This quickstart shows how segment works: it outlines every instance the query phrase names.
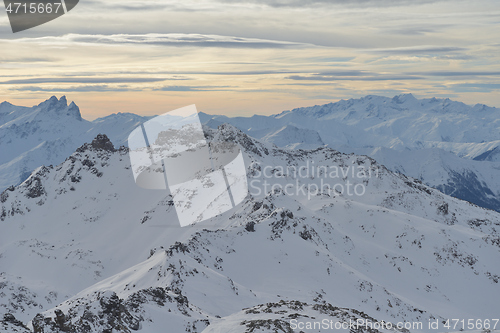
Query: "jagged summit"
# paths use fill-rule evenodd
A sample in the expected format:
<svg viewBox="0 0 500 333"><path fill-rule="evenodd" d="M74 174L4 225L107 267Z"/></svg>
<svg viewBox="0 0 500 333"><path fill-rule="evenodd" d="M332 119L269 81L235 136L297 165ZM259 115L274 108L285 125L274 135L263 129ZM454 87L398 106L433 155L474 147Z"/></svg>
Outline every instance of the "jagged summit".
<svg viewBox="0 0 500 333"><path fill-rule="evenodd" d="M62 96L59 100L56 96L51 96L50 98L38 104L37 106L44 110L58 110L67 107L67 101L66 96Z"/></svg>
<svg viewBox="0 0 500 333"><path fill-rule="evenodd" d="M86 143L77 149L78 152L82 152L89 149L94 150L101 150L105 151L112 152L116 151L113 144L106 134L98 134L92 141L90 144Z"/></svg>
<svg viewBox="0 0 500 333"><path fill-rule="evenodd" d="M395 103L401 104L406 103L411 101L412 102L418 101L416 97L414 97L414 95L410 93L406 94L403 94L394 96L392 99Z"/></svg>
<svg viewBox="0 0 500 333"><path fill-rule="evenodd" d="M114 151L116 150L111 141L106 134L98 134L95 138L90 145L91 147L95 149L99 149L107 151Z"/></svg>
<svg viewBox="0 0 500 333"><path fill-rule="evenodd" d="M94 140L92 141L91 146L95 149L100 149L108 151L115 151L115 149L112 143L108 137L104 134L98 134Z"/></svg>
<svg viewBox="0 0 500 333"><path fill-rule="evenodd" d="M82 118L79 107L72 101L69 106L67 100L66 96L62 96L59 100L56 96L53 96L36 106L39 111L45 115L50 115L58 117L69 116L79 121L82 121Z"/></svg>

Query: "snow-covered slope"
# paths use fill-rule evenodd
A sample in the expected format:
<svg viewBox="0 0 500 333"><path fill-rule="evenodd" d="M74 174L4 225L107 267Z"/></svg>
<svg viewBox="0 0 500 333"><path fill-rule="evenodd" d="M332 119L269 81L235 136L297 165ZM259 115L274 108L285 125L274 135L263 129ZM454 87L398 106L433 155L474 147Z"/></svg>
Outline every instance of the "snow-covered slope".
<svg viewBox="0 0 500 333"><path fill-rule="evenodd" d="M212 140L237 142L244 151L251 190L247 199L236 208L212 219L189 227L180 228L168 192L139 189L134 183L126 149L115 150L104 135L80 148L59 166L38 168L23 184L1 193L0 233L0 310L14 315L35 332L128 332L132 330L149 332L198 332L293 332L292 318L301 322L325 318L337 321L366 318L393 322L422 322L426 332L428 322L450 318L493 318L497 317L500 272L498 267L500 214L445 195L403 175L392 173L369 157L342 154L329 148L310 150L284 150L256 141L228 124L207 134ZM358 188L358 195L346 191L314 192L315 186L325 182ZM14 327L15 318L9 317L1 325ZM264 191L265 181L275 186ZM308 170L305 174L293 171Z"/></svg>
<svg viewBox="0 0 500 333"><path fill-rule="evenodd" d="M130 131L149 118L130 114L115 114L90 122L82 119L78 106L72 102L68 105L65 96L58 99L54 96L49 99L31 108L16 106L6 102L0 103L0 190L3 190L9 186L18 184L26 179L34 169L42 165L52 165L60 163L78 147L84 143L89 142L99 133L106 133L118 145L124 144Z"/></svg>

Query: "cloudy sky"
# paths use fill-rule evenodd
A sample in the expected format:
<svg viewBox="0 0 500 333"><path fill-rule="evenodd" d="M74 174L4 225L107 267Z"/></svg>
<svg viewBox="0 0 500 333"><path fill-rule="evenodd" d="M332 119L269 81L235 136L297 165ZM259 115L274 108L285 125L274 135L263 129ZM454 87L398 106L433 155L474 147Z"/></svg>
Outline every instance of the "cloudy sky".
<svg viewBox="0 0 500 333"><path fill-rule="evenodd" d="M131 112L148 115L163 113L190 104L196 104L201 112L233 115L270 114L297 107L319 104L371 94L389 96L410 92L419 97L447 97L470 104L481 103L500 107L500 1L496 0L171 0L80 0L79 4L67 14L51 22L13 35L5 10L0 16L0 99L19 105L31 106L53 95L65 95L79 105L85 118L90 119L116 112Z"/></svg>

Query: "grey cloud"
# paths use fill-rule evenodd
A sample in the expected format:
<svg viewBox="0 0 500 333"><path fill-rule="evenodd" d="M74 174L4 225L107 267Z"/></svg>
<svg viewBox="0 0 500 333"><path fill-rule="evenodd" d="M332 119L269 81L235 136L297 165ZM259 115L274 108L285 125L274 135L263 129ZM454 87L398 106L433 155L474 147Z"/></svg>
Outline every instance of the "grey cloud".
<svg viewBox="0 0 500 333"><path fill-rule="evenodd" d="M29 84L52 83L138 83L153 82L164 81L164 78L134 78L116 77L104 78L84 77L74 78L62 77L57 78L41 78L19 79L10 80L4 81L0 81L0 84Z"/></svg>
<svg viewBox="0 0 500 333"><path fill-rule="evenodd" d="M141 1L115 2L104 1L94 0L87 0L81 4L81 8L85 7L85 9L90 10L99 11L108 10L114 13L121 11L135 11L133 12L142 11L166 11L164 10L173 11L179 11L194 12L204 10L200 8L191 7L187 7L181 3L168 2L153 2L155 3Z"/></svg>
<svg viewBox="0 0 500 333"><path fill-rule="evenodd" d="M408 91L393 89L370 89L369 91L360 93L361 94L355 94L357 95L353 98L360 98L366 96L366 94L369 94L381 96L392 97L406 93L410 93Z"/></svg>
<svg viewBox="0 0 500 333"><path fill-rule="evenodd" d="M229 90L223 88L228 88L228 86L166 86L159 88L153 90L160 91L166 91L181 92L202 91L220 91Z"/></svg>
<svg viewBox="0 0 500 333"><path fill-rule="evenodd" d="M297 71L284 71L264 70L258 70L254 71L236 71L214 72L182 72L185 74L198 74L203 75L201 74L210 75L258 75L279 74L290 74L297 73Z"/></svg>
<svg viewBox="0 0 500 333"><path fill-rule="evenodd" d="M330 100L334 101L342 99L340 98L342 97L337 97L329 95L312 95L305 97L309 100Z"/></svg>
<svg viewBox="0 0 500 333"><path fill-rule="evenodd" d="M407 74L416 75L438 76L450 77L459 76L496 76L500 75L500 71L431 71L429 72L419 72L409 73Z"/></svg>
<svg viewBox="0 0 500 333"><path fill-rule="evenodd" d="M361 70L338 70L334 71L328 71L319 73L313 75L324 76L358 76L375 75L375 73L365 71Z"/></svg>
<svg viewBox="0 0 500 333"><path fill-rule="evenodd" d="M348 62L355 59L357 57L352 56L350 57L315 57L309 58L314 61L325 62Z"/></svg>
<svg viewBox="0 0 500 333"><path fill-rule="evenodd" d="M51 58L31 57L18 57L16 58L11 58L5 59L7 58L1 58L0 60L0 64L3 63L23 63L42 62L53 62L57 61L57 59Z"/></svg>
<svg viewBox="0 0 500 333"><path fill-rule="evenodd" d="M85 86L46 88L38 86L25 86L17 88L11 88L10 90L20 91L45 92L81 92L104 91L138 91L143 89L134 88L127 86L121 85L116 87L105 85L85 85ZM166 87L156 88L151 90L160 91L186 92L197 91L218 91L227 90L228 86L164 86Z"/></svg>
<svg viewBox="0 0 500 333"><path fill-rule="evenodd" d="M465 54L453 54L449 55L440 55L435 58L441 59L456 60L469 60L476 59L477 57Z"/></svg>
<svg viewBox="0 0 500 333"><path fill-rule="evenodd" d="M410 36L420 36L433 33L441 32L444 30L457 27L455 26L457 25L448 23L449 24L440 23L428 22L424 25L420 24L406 24L408 23L400 24L395 24L384 26L379 27L380 31L384 33L393 34L405 35Z"/></svg>
<svg viewBox="0 0 500 333"><path fill-rule="evenodd" d="M104 77L114 75L163 75L167 74L172 76L168 77L161 78L161 80L170 81L175 81L194 80L195 78L186 77L186 76L177 75L176 76L177 72L167 71L158 71L136 70L116 70L118 71L95 72L75 72L65 73L61 74L61 77Z"/></svg>
<svg viewBox="0 0 500 333"><path fill-rule="evenodd" d="M182 75L257 75L280 74L294 74L299 73L299 71L279 70L260 70L238 71L163 71L112 71L108 72L86 73L80 73L62 74L62 76L76 76L76 75L84 77L90 76L107 75L173 75L167 78L163 78L163 80L173 81L192 80L196 80L196 77L188 77Z"/></svg>
<svg viewBox="0 0 500 333"><path fill-rule="evenodd" d="M331 87L331 83L315 82L312 83L310 82L305 83L307 82L292 83L289 82L285 83L275 84L275 86L324 86ZM342 88L337 86L336 89L344 89ZM290 77L287 78L290 79ZM302 81L300 80L299 80L297 81Z"/></svg>
<svg viewBox="0 0 500 333"><path fill-rule="evenodd" d="M165 34L124 34L102 35L78 34L73 34L58 36L35 38L25 38L16 40L19 42L33 42L46 44L57 43L55 44L66 43L72 43L107 44L111 45L116 44L130 44L135 45L144 44L149 45L172 46L180 47L184 46L199 47L215 47L238 48L300 48L313 45L309 44L253 38L248 38L229 36L195 34L171 33Z"/></svg>
<svg viewBox="0 0 500 333"><path fill-rule="evenodd" d="M373 53L389 54L396 55L419 55L424 54L426 55L431 54L452 53L468 51L468 48L458 47L446 47L436 46L418 46L414 47L389 48L383 49L371 49L366 51Z"/></svg>
<svg viewBox="0 0 500 333"><path fill-rule="evenodd" d="M451 89L456 92L490 92L496 90L500 90L500 83L461 83L459 84L454 84L450 86Z"/></svg>
<svg viewBox="0 0 500 333"><path fill-rule="evenodd" d="M122 87L111 87L107 85L92 85L88 86L81 86L65 88L45 88L37 86L25 86L18 88L13 88L9 90L20 91L43 92L79 92L112 91L120 91L118 92L137 90L137 89L126 87L120 86Z"/></svg>
<svg viewBox="0 0 500 333"><path fill-rule="evenodd" d="M438 32L434 29L426 28L397 28L393 29L388 29L383 31L387 33L406 35L423 35Z"/></svg>
<svg viewBox="0 0 500 333"><path fill-rule="evenodd" d="M221 2L233 4L249 3L266 5L273 7L307 7L321 5L335 5L360 6L381 7L400 6L420 4L433 3L447 0L421 0L417 2L410 0L220 0Z"/></svg>
<svg viewBox="0 0 500 333"><path fill-rule="evenodd" d="M328 76L315 74L311 76L294 75L286 78L288 79L300 81L306 81L310 80L315 81L376 81L399 80L419 80L424 78L418 76L404 75L382 75L360 76L340 76L330 75Z"/></svg>

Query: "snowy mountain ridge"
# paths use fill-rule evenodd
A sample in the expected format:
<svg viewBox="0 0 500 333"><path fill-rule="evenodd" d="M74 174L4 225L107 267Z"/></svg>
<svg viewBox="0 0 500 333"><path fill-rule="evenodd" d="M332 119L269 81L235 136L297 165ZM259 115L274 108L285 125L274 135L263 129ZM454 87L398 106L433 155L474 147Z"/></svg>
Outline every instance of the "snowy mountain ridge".
<svg viewBox="0 0 500 333"><path fill-rule="evenodd" d="M452 152L460 157L472 159L500 145L500 110L480 104L473 106L447 99L417 99L410 93L391 98L371 95L357 99L342 100L338 102L295 109L271 116L255 116L247 118L239 117L211 116L216 121L230 123L252 136L260 139L287 125L316 131L324 142L332 147L340 147L344 146L353 148L384 147L399 150L429 148L439 148Z"/></svg>
<svg viewBox="0 0 500 333"><path fill-rule="evenodd" d="M369 157L343 154L329 148L320 148L310 151L281 149L255 140L230 125L222 125L215 131L206 130L209 139L239 143L245 155L249 180L258 185L267 180L278 186L267 192L250 194L240 206L208 221L180 229L168 192L142 190L134 184L126 148L114 149L104 134L80 148L57 167L40 167L23 183L1 193L0 278L0 311L7 313L0 325L10 332L127 332L131 331L164 332L166 327L173 332L293 332L291 319L306 321L312 318L339 320L366 318L391 322L441 322L448 318L495 318L500 273L498 267L500 215L443 194L401 174L394 174ZM280 174L279 170L291 166L298 168L309 163L319 166L360 167L375 171L376 177L361 178L349 173L334 182L364 184L366 192L359 196L335 192L303 195L286 192L287 184L319 185L326 175L306 178ZM358 332L374 332L361 328ZM265 175L271 169L271 179Z"/></svg>

